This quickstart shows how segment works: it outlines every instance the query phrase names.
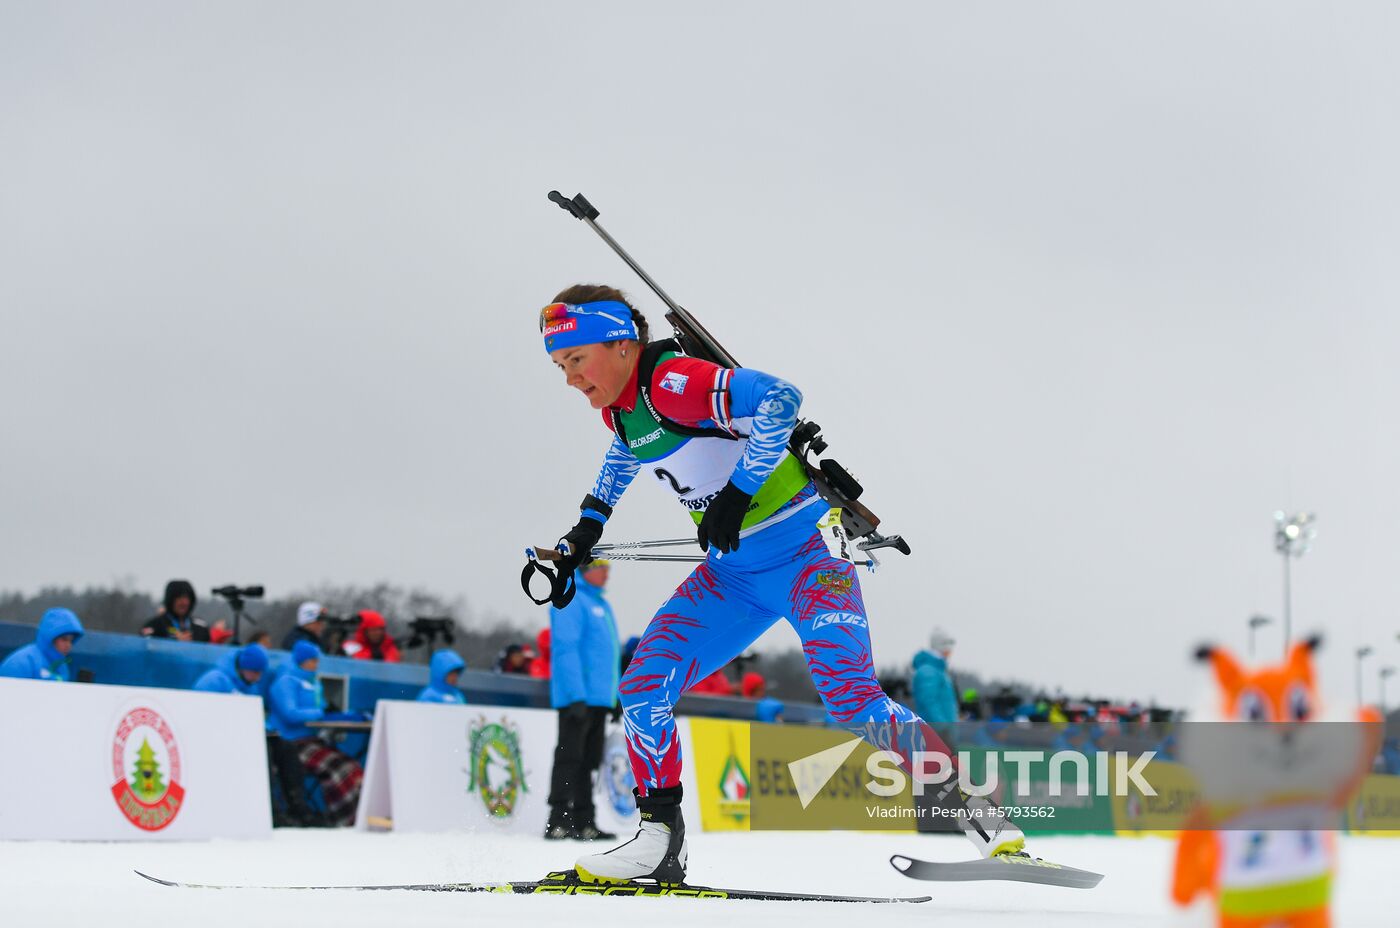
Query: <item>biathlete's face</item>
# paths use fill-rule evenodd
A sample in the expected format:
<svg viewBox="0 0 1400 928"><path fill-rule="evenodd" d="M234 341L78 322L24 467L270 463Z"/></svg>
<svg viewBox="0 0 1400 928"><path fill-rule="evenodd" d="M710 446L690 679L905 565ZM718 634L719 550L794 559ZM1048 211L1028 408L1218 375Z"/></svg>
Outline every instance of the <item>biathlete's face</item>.
<svg viewBox="0 0 1400 928"><path fill-rule="evenodd" d="M636 341L623 340L557 349L550 353L551 360L564 372L568 385L583 393L594 409L602 409L615 403L626 385L637 362Z"/></svg>

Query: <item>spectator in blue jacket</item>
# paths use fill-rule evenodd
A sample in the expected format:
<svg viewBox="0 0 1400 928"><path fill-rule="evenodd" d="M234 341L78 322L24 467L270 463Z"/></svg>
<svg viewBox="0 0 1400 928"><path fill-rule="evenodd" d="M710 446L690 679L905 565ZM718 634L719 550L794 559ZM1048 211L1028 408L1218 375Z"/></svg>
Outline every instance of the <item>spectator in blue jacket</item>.
<svg viewBox="0 0 1400 928"><path fill-rule="evenodd" d="M465 661L455 651L444 649L434 653L430 662L430 683L417 695L417 701L461 704L466 702L464 694L456 687L460 672L465 666Z"/></svg>
<svg viewBox="0 0 1400 928"><path fill-rule="evenodd" d="M272 741L275 763L291 820L303 825L352 825L364 772L357 762L315 736L308 723L326 718L316 676L321 655L320 649L310 641L300 640L292 647L290 664L271 685L267 698L270 711L269 726L279 737ZM309 773L318 779L326 809L324 818L312 811L305 797L304 776Z"/></svg>
<svg viewBox="0 0 1400 928"><path fill-rule="evenodd" d="M270 657L263 645L252 643L239 650L224 654L214 667L204 673L192 687L197 691L221 693L238 693L263 697L267 689L266 673Z"/></svg>
<svg viewBox="0 0 1400 928"><path fill-rule="evenodd" d="M549 839L612 840L615 836L597 829L593 796L593 775L602 761L606 720L616 703L620 664L620 652L615 617L603 593L611 570L608 561L594 560L575 579L577 589L574 598L563 610L551 606L551 703L559 712L559 734L554 758L549 799L551 810L544 836Z"/></svg>
<svg viewBox="0 0 1400 928"><path fill-rule="evenodd" d="M0 676L41 680L70 681L69 656L74 644L85 632L75 613L65 608L51 608L44 613L37 629L35 642L17 649L0 664Z"/></svg>
<svg viewBox="0 0 1400 928"><path fill-rule="evenodd" d="M741 693L743 698L757 701L755 717L759 722L782 723L785 704L767 694L767 680L758 672L750 671L744 673L741 679Z"/></svg>
<svg viewBox="0 0 1400 928"><path fill-rule="evenodd" d="M947 666L955 641L949 634L941 629L935 629L931 635L930 649L918 653L913 660L914 672L912 686L916 713L929 724L936 727L954 725L958 719L956 691Z"/></svg>
<svg viewBox="0 0 1400 928"><path fill-rule="evenodd" d="M313 737L315 733L305 725L308 721L319 721L324 715L320 687L316 676L321 655L320 649L313 643L303 640L295 643L291 651L291 661L278 676L269 689L267 697L270 727L286 741L295 741Z"/></svg>

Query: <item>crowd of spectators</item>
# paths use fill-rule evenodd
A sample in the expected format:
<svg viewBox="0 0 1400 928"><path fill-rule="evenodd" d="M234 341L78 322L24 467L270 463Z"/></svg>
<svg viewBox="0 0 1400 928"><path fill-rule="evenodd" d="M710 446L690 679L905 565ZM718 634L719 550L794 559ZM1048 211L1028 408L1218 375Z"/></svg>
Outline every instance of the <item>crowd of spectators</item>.
<svg viewBox="0 0 1400 928"><path fill-rule="evenodd" d="M339 724L364 722L364 717L327 710L317 674L324 655L395 664L403 656L383 614L366 608L347 618L334 617L322 603L307 600L296 609L296 623L280 642L290 659L274 660L270 633L260 629L243 645L232 647L191 684L196 691L258 697L265 705L273 781L280 793L280 823L298 825L340 825L352 822L363 773L358 761L337 747L327 731ZM621 643L605 592L610 565L593 563L578 577L578 594L567 609L550 609L550 626L541 629L533 642L509 642L492 663L496 673L548 680L551 703L559 713L559 731L551 789L550 837L592 837L596 831L588 786L599 763L605 720L618 717L617 682L639 644L635 636ZM906 694L920 716L941 731L956 731L959 740L989 741L1006 727L1045 723L1091 739L1148 729L1177 716L1168 710L1089 697L1077 700L1004 684L985 694L975 685L959 687L951 664L955 640L946 630L933 629L928 647L914 656ZM73 679L70 651L85 629L73 610L52 607L43 613L33 641L0 661L0 676L62 681ZM177 579L167 583L159 612L140 627L141 635L182 641L236 644L221 623L207 624L194 613L199 600L191 583ZM695 683L692 694L753 700L753 718L781 723L785 705L771 694L769 681L753 667L758 658L750 653ZM428 685L418 694L418 700L458 705L467 701L459 682L467 663L453 650L441 649L431 654ZM308 800L308 786L319 786L319 807ZM1400 770L1400 750L1391 744L1392 763Z"/></svg>
<svg viewBox="0 0 1400 928"><path fill-rule="evenodd" d="M365 661L400 662L402 657L382 614L368 609L356 614L354 635L342 642L332 639L331 616L321 603L304 602L297 611L297 623L281 643L290 658L275 666L270 654L271 634L260 629L246 645L231 647L191 683L195 691L258 697L264 704L277 825L342 826L353 822L363 774L361 765L324 735L331 724L365 724L364 715L327 710L317 676L320 658L327 652ZM67 608L50 608L42 615L33 643L19 648L0 662L0 676L55 681L72 681L71 650L85 632L78 616ZM194 615L198 600L193 584L179 579L167 583L159 612L139 628L141 636L199 643L229 642L233 634L222 634L222 622L211 626ZM429 684L417 696L422 701L465 702L456 682L466 662L452 650L440 650L431 657ZM309 801L308 782L314 780L319 792L319 805Z"/></svg>
<svg viewBox="0 0 1400 928"><path fill-rule="evenodd" d="M960 723L985 721L1059 724L1093 722L1118 726L1144 725L1171 721L1179 717L1179 713L1155 707L1144 707L1139 702L1117 703L1107 699L1091 697L1075 700L1065 696L1003 685L988 695L974 685L959 689L949 665L956 641L948 632L936 627L931 634L929 647L917 653L913 660L912 690L915 710L926 721L936 727Z"/></svg>

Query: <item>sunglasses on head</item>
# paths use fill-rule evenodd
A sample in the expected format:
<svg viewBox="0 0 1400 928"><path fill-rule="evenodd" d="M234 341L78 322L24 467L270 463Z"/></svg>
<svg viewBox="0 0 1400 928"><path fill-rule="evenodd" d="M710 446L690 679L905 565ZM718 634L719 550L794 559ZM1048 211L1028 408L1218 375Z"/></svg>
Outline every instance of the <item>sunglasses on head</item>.
<svg viewBox="0 0 1400 928"><path fill-rule="evenodd" d="M545 306L540 312L539 326L541 331L549 324L561 321L567 317L571 308L569 303L556 302Z"/></svg>

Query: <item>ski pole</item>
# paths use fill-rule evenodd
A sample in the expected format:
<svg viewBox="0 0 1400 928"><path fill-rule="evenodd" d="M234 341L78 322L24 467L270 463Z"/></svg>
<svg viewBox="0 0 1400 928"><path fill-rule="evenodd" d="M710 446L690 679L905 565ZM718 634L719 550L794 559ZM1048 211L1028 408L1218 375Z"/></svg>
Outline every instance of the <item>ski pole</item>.
<svg viewBox="0 0 1400 928"><path fill-rule="evenodd" d="M650 554L642 552L621 551L606 553L606 560L622 562L665 562L702 563L709 559L705 556L695 555ZM532 560L547 561L559 561L564 555L556 549L542 548L526 549ZM848 561L855 566L861 566L873 569L880 564L872 555L871 559Z"/></svg>
<svg viewBox="0 0 1400 928"><path fill-rule="evenodd" d="M560 561L568 552L568 543L561 541L558 548L537 548L532 546L525 549L527 561L521 575L521 584L526 596L538 605L551 603L562 609L571 601L576 591L572 573L564 575L542 565L540 561ZM531 589L530 583L536 573L543 575L550 585L549 595L543 598L536 598Z"/></svg>
<svg viewBox="0 0 1400 928"><path fill-rule="evenodd" d="M685 546L698 544L697 537L682 538L612 543L606 543L595 545L592 550L598 553L640 548Z"/></svg>
<svg viewBox="0 0 1400 928"><path fill-rule="evenodd" d="M706 559L702 556L692 555L650 554L639 551L600 551L594 547L593 553L603 556L608 560L615 561L673 561L700 562ZM542 561L560 561L564 555L555 549L536 548L534 557Z"/></svg>
<svg viewBox="0 0 1400 928"><path fill-rule="evenodd" d="M624 562L669 562L702 563L708 560L705 556L693 555L652 555L641 553L620 553L613 555L609 555L606 560ZM865 560L848 561L855 566L874 568L880 563L872 558Z"/></svg>
<svg viewBox="0 0 1400 928"><path fill-rule="evenodd" d="M699 563L705 561L705 557L697 555L683 555L649 554L642 552L624 552L599 552L605 560L624 562L678 562Z"/></svg>

